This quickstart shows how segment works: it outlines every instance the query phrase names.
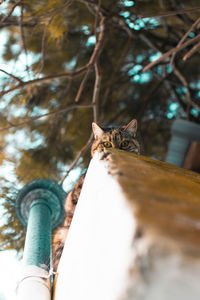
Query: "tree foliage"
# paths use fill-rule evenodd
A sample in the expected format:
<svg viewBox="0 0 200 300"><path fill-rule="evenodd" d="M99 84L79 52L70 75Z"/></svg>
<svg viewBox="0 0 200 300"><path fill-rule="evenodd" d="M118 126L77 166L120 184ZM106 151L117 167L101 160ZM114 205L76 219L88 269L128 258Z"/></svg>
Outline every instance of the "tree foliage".
<svg viewBox="0 0 200 300"><path fill-rule="evenodd" d="M195 122L200 122L200 76L198 71L200 42L199 28L200 1L162 0L151 1L147 0L132 1L128 0L38 0L34 1L22 0L3 1L0 19L1 36L6 40L1 53L3 65L0 70L1 81L0 124L1 157L0 162L5 171L8 164L12 164L13 168L12 174L2 172L1 181L1 197L6 219L0 234L1 247L21 249L24 237L24 230L16 219L13 205L16 193L17 184L21 185L36 178L51 178L59 181L66 173L70 165L84 168L87 164L90 156L88 148L91 141L91 124L93 120L105 125L112 123L116 125L128 123L133 117L139 120L139 135L141 135L145 155L164 159L170 134L171 121L178 116L189 119Z"/></svg>

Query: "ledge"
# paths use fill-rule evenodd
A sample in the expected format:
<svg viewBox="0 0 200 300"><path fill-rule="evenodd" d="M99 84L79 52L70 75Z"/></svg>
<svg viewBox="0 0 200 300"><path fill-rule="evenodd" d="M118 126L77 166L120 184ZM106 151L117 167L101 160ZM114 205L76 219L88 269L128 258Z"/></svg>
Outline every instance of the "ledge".
<svg viewBox="0 0 200 300"><path fill-rule="evenodd" d="M199 277L200 261L199 245L200 241L200 176L190 171L144 157L131 154L114 149L105 160L99 160L97 156L92 159L86 176L84 184L69 232L59 266L54 296L54 300L65 300L67 295L67 300L119 300L161 300L193 300L200 299Z"/></svg>
<svg viewBox="0 0 200 300"><path fill-rule="evenodd" d="M200 175L194 172L180 168L170 164L150 159L150 158L135 155L120 151L113 151L110 164L110 168L119 173L117 180L121 187L126 198L131 206L134 216L137 220L137 224L141 226L144 230L153 232L170 239L186 248L186 246L200 248Z"/></svg>

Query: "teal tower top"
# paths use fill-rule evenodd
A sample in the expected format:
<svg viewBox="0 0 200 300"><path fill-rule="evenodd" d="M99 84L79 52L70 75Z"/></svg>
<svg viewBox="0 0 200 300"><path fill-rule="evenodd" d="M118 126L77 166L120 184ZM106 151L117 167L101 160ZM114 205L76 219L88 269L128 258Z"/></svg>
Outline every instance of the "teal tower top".
<svg viewBox="0 0 200 300"><path fill-rule="evenodd" d="M20 221L27 229L26 236L23 259L25 265L34 265L48 270L50 269L51 255L51 237L52 229L54 229L63 222L65 214L63 207L63 203L66 197L66 194L62 188L55 181L44 179L39 179L26 184L19 193L17 197L15 207L17 216Z"/></svg>

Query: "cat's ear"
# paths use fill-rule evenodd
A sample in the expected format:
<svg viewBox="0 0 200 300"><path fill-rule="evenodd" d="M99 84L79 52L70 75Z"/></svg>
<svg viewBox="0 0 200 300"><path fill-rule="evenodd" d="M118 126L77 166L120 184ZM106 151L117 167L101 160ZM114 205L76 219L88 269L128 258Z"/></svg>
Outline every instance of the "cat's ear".
<svg viewBox="0 0 200 300"><path fill-rule="evenodd" d="M95 139L99 138L100 137L101 137L104 132L102 128L94 122L92 124L92 128L94 135Z"/></svg>
<svg viewBox="0 0 200 300"><path fill-rule="evenodd" d="M138 120L134 119L132 121L127 124L124 128L124 131L128 131L129 132L135 136L137 131L137 121Z"/></svg>

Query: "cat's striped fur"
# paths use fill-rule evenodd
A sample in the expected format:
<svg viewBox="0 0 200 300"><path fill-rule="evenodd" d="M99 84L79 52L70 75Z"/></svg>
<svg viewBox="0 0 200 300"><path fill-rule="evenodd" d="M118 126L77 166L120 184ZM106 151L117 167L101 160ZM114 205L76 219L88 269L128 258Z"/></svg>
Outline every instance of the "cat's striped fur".
<svg viewBox="0 0 200 300"><path fill-rule="evenodd" d="M123 127L117 128L109 128L103 129L95 123L92 124L92 126L95 138L94 142L91 148L91 155L93 156L95 152L96 151L100 152L104 152L105 149L111 148L115 148L130 152L137 154L141 153L140 152L140 146L138 142L135 137L136 137L137 126L137 122L136 120L132 120L128 125Z"/></svg>

